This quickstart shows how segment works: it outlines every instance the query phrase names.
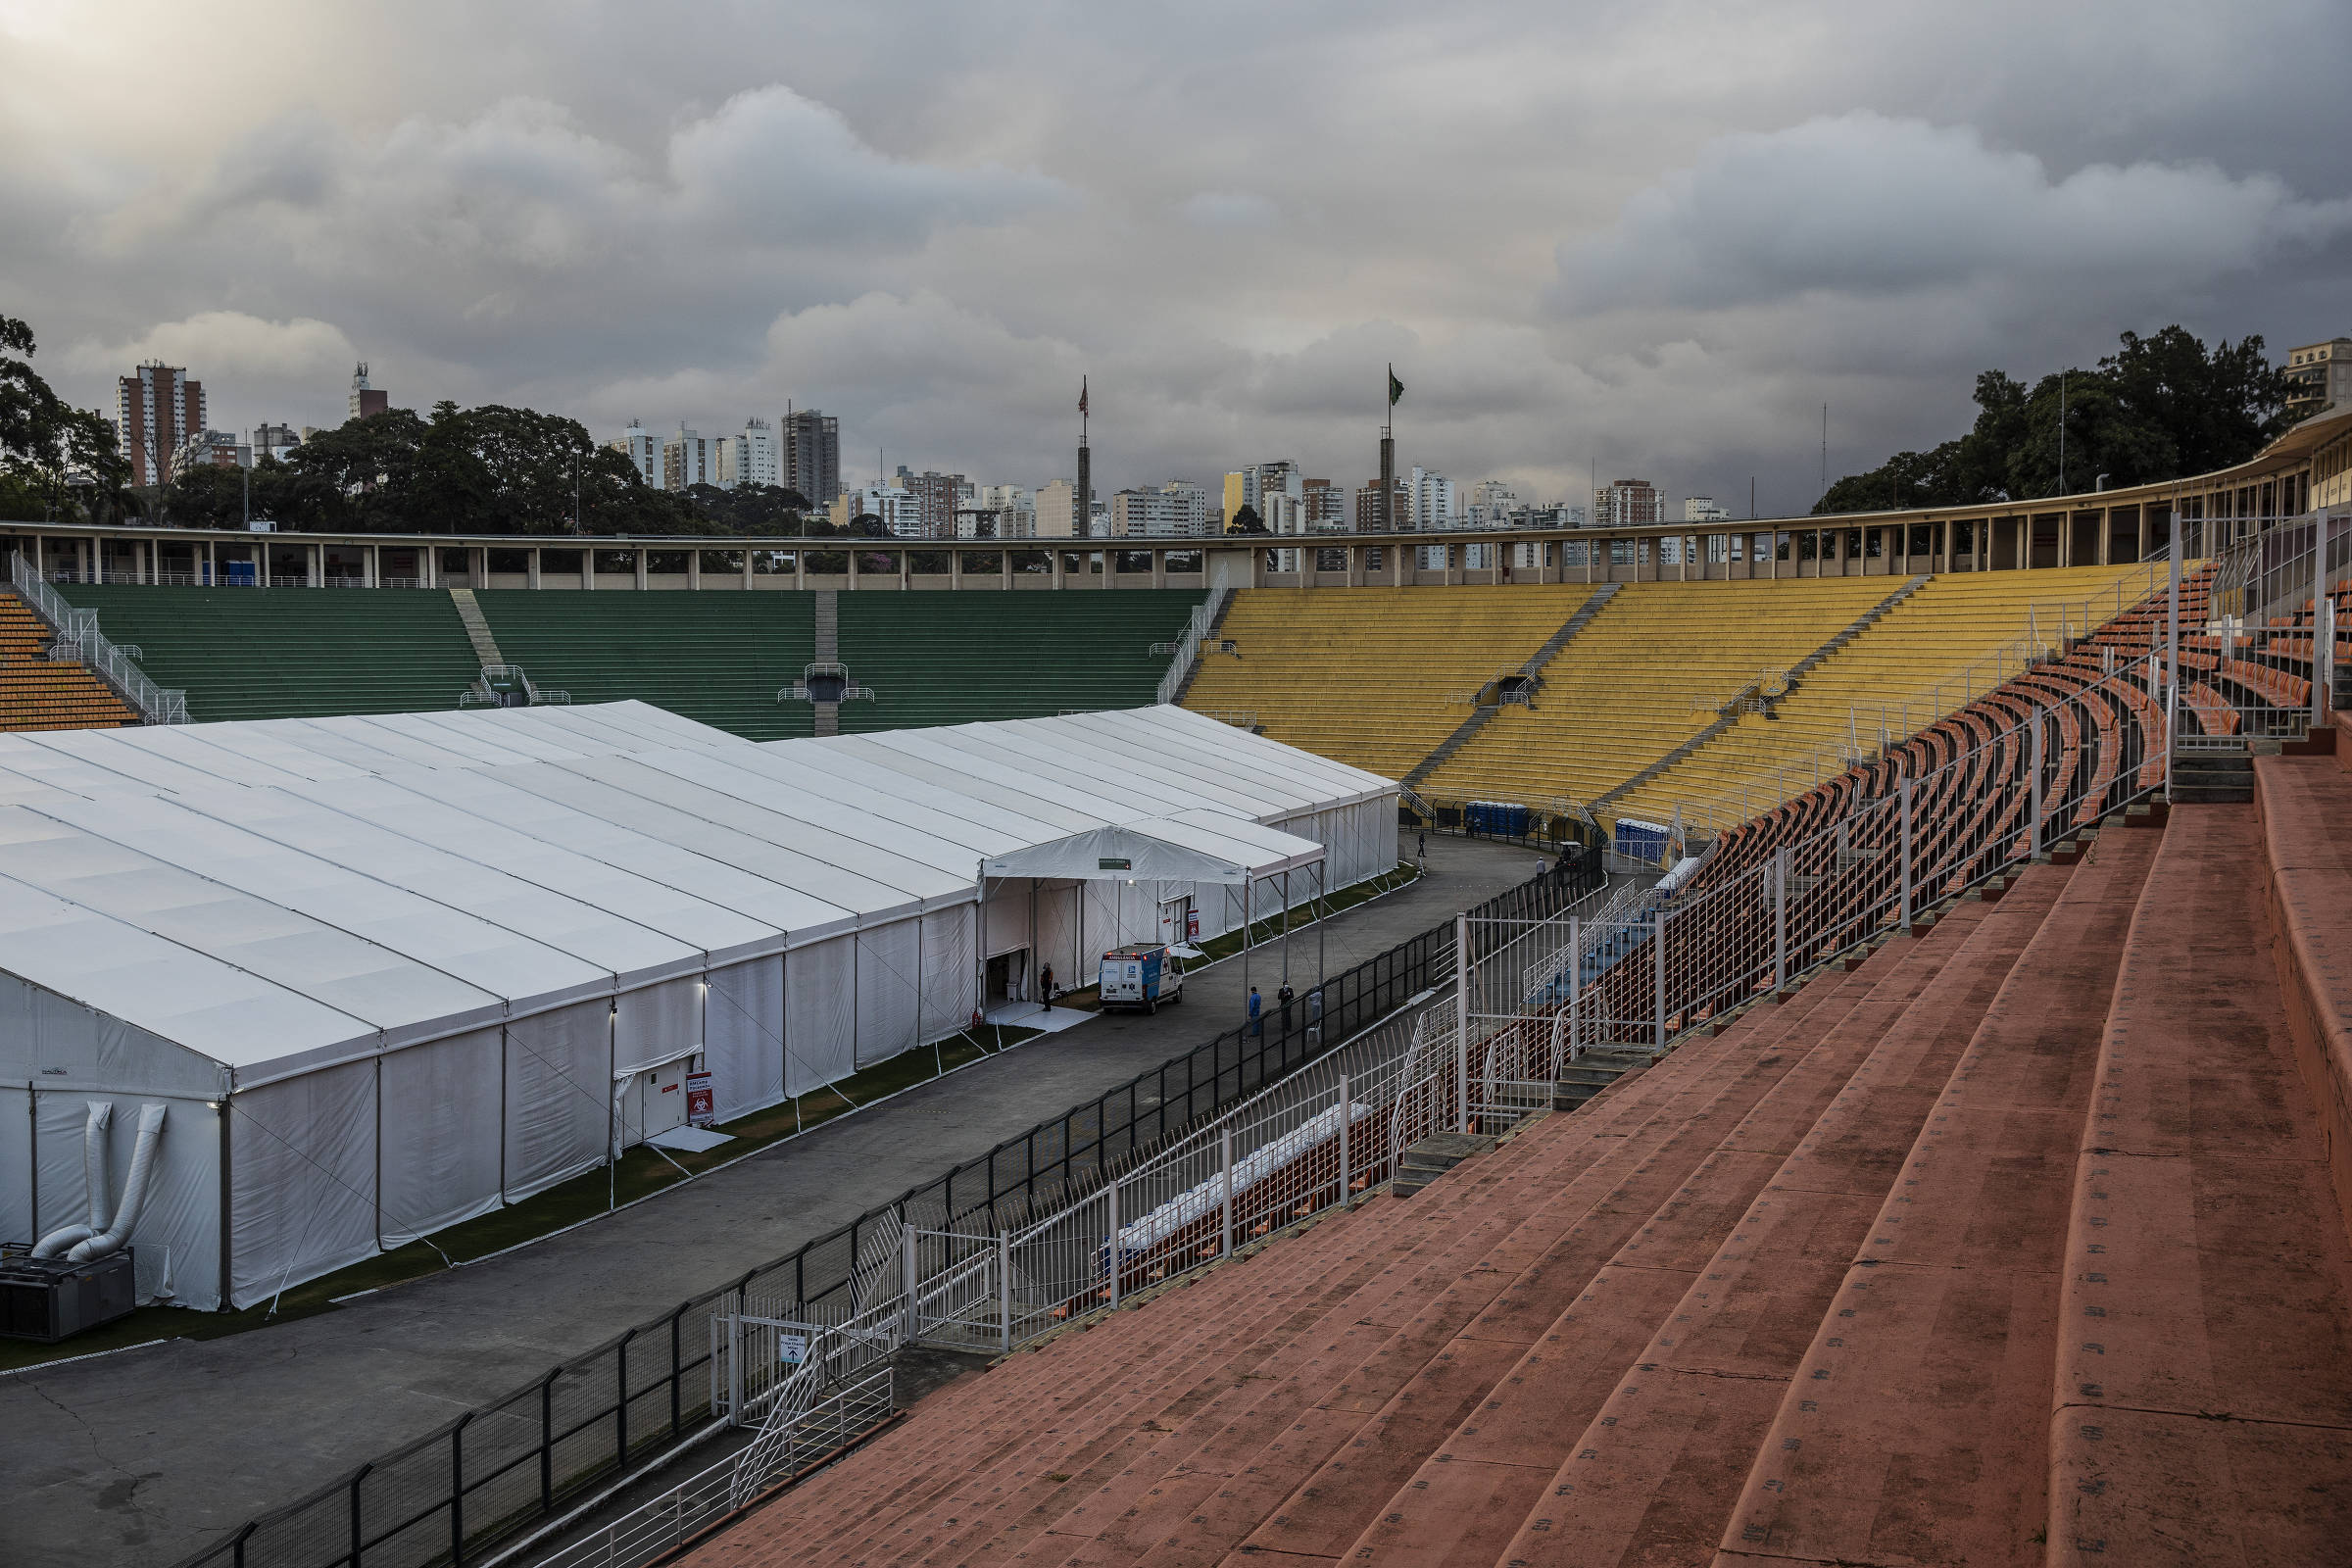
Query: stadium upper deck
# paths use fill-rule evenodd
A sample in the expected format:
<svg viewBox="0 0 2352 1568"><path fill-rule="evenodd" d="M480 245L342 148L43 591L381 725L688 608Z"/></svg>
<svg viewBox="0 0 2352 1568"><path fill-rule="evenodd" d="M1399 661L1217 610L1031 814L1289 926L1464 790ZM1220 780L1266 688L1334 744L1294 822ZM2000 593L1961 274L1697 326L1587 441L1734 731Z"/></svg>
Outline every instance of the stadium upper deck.
<svg viewBox="0 0 2352 1568"><path fill-rule="evenodd" d="M504 588L764 590L1160 588L1402 585L1479 582L1621 582L1880 575L2108 564L2140 560L2166 544L2173 518L2208 522L2207 539L2219 544L2266 519L2352 503L2352 409L2307 419L2244 465L2173 483L1977 507L1630 528L1476 533L1310 536L1314 558L1282 571L1277 540L1185 539L935 541L707 538L576 539L302 534L0 522L0 556L14 549L50 576L84 582ZM1424 564L1419 552L1441 550L1444 564Z"/></svg>

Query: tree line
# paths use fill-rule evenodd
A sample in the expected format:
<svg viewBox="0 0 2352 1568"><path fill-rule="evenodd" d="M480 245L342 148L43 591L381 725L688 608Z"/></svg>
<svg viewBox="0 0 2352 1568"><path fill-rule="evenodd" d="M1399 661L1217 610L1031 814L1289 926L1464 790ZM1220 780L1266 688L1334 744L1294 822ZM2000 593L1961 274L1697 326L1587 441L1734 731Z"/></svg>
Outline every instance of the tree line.
<svg viewBox="0 0 2352 1568"><path fill-rule="evenodd" d="M2108 487L2159 482L2224 468L2253 457L2291 422L2284 410L2292 385L2283 371L2268 364L2260 334L2212 349L2176 323L2146 338L2129 331L2094 369L2072 368L2047 374L2032 387L1996 368L1979 373L1973 397L1980 411L1970 432L1924 452L1897 452L1875 469L1838 478L1813 509L1814 514L1980 505L2092 490L2103 476Z"/></svg>

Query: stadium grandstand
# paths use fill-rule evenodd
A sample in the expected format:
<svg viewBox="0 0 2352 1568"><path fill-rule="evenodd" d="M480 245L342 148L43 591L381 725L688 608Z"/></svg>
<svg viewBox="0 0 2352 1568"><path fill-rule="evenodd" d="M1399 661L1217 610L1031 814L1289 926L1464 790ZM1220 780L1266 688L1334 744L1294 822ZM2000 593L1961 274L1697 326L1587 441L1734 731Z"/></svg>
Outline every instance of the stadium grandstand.
<svg viewBox="0 0 2352 1568"><path fill-rule="evenodd" d="M1314 865L1337 888L1390 867L1416 827L1577 852L1607 877L1538 877L1273 1011L1280 1067L1226 1067L1249 1023L767 1263L512 1389L301 1497L259 1500L179 1568L577 1568L1324 1562L1432 1565L2326 1563L2352 1538L2352 415L2324 414L2236 469L2172 484L1977 509L1448 539L1357 535L1290 550L1220 538L1018 549L348 539L11 526L16 596L51 667L81 670L121 706L113 720L0 737L0 1051L8 1237L105 1231L89 1185L155 1162L170 1276L142 1259L141 1289L233 1306L596 1165L653 1127L662 1075L692 1065L755 1105L936 1041L993 1001L991 957L1079 963L1107 942L1247 927L1251 889ZM122 1119L144 1101L219 1133L134 1152Z"/></svg>

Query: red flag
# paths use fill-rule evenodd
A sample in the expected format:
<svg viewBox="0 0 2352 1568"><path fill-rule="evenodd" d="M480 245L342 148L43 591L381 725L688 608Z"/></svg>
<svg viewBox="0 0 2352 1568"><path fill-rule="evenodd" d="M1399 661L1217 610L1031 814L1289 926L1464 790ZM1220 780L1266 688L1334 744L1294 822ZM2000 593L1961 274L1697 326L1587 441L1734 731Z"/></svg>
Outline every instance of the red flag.
<svg viewBox="0 0 2352 1568"><path fill-rule="evenodd" d="M1082 391L1077 410L1083 415L1088 413L1088 401L1087 378L1082 375Z"/></svg>

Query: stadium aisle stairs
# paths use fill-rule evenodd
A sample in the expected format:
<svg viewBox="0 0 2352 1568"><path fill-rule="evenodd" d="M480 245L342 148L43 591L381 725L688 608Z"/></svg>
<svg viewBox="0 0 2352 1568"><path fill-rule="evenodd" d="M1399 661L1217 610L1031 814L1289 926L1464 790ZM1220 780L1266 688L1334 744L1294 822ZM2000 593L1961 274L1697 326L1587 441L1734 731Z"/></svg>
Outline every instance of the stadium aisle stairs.
<svg viewBox="0 0 2352 1568"><path fill-rule="evenodd" d="M1696 820L1744 819L1814 784L1811 760L1859 739L1866 747L1877 744L1879 706L1897 734L1915 732L1999 682L1991 677L1938 691L1934 688L2025 637L2030 626L2053 644L2064 626L2077 638L2127 610L2149 579L2149 567L2135 565L1936 575L1850 643L1823 661L1774 707L1772 717L1750 712L1690 756L1614 803L1619 812L1650 820L1669 820L1678 802ZM1773 776L1789 767L1785 788ZM1824 777L1837 766L1824 758Z"/></svg>
<svg viewBox="0 0 2352 1568"><path fill-rule="evenodd" d="M809 705L777 702L777 692L798 680L814 654L813 595L784 591L738 592L476 590L476 600L501 649L538 686L568 691L575 704L636 699L756 741L808 736L814 725Z"/></svg>
<svg viewBox="0 0 2352 1568"><path fill-rule="evenodd" d="M1510 707L1430 775L1422 792L1435 798L1512 800L1532 804L1559 796L1591 803L1697 735L1718 718L1716 710L1761 674L1785 672L1902 585L1899 578L1858 577L1841 579L1628 584L1546 668L1534 708Z"/></svg>
<svg viewBox="0 0 2352 1568"><path fill-rule="evenodd" d="M71 605L98 610L102 631L114 641L141 647L140 666L159 686L185 688L190 720L207 721L453 709L480 668L450 596L439 590L318 590L60 584L57 590Z"/></svg>
<svg viewBox="0 0 2352 1568"><path fill-rule="evenodd" d="M0 732L117 727L137 722L138 714L88 669L77 663L50 663L45 654L54 634L14 593L0 592Z"/></svg>
<svg viewBox="0 0 2352 1568"><path fill-rule="evenodd" d="M1402 778L1471 715L1470 703L1449 701L1524 664L1581 607L1592 590L1581 584L1387 588L1246 589L1234 595L1219 633L1236 644L1238 656L1204 655L1184 704L1197 711L1251 713L1268 736L1393 778ZM1612 606L1580 633L1571 653L1616 612ZM1564 652L1545 670L1546 688L1569 656Z"/></svg>
<svg viewBox="0 0 2352 1568"><path fill-rule="evenodd" d="M1153 704L1169 656L1150 653L1152 645L1178 640L1203 594L1194 590L1121 590L1106 592L1002 593L982 592L846 592L839 595L840 657L856 681L876 691L876 699L841 705L842 733L1054 715L1059 712L1141 707Z"/></svg>

